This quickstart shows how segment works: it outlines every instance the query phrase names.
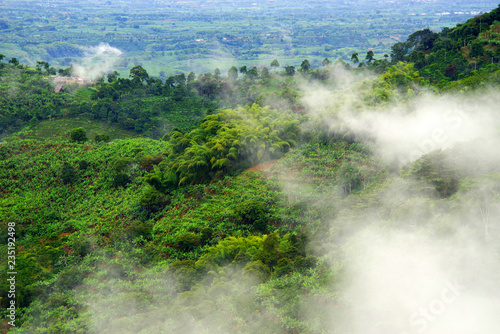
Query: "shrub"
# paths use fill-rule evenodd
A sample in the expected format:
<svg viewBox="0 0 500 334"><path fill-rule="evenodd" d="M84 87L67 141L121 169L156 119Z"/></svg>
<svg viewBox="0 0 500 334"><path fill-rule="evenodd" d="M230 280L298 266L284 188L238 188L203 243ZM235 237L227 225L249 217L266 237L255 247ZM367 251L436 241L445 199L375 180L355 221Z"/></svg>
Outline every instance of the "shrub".
<svg viewBox="0 0 500 334"><path fill-rule="evenodd" d="M245 201L234 210L238 218L244 223L252 225L252 229L258 231L264 232L267 227L267 205L263 201L256 199L250 199Z"/></svg>
<svg viewBox="0 0 500 334"><path fill-rule="evenodd" d="M63 291L68 290L73 288L81 282L82 278L82 274L80 270L75 267L71 267L64 270L59 273L57 280L55 284L57 289L61 291Z"/></svg>
<svg viewBox="0 0 500 334"><path fill-rule="evenodd" d="M94 141L98 143L99 142L109 142L110 140L110 136L107 134L96 134L94 138Z"/></svg>
<svg viewBox="0 0 500 334"><path fill-rule="evenodd" d="M181 250L185 252L189 252L193 250L198 246L200 245L200 236L192 232L184 232L184 233L177 235L175 239L175 245Z"/></svg>
<svg viewBox="0 0 500 334"><path fill-rule="evenodd" d="M184 260L180 261L176 261L171 264L168 270L171 272L176 280L177 286L177 290L181 292L190 290L192 286L193 286L203 278L203 266L199 265L193 260Z"/></svg>
<svg viewBox="0 0 500 334"><path fill-rule="evenodd" d="M73 166L67 162L64 162L61 172L61 180L62 180L64 184L70 184L74 182L77 178L77 175Z"/></svg>
<svg viewBox="0 0 500 334"><path fill-rule="evenodd" d="M203 244L207 244L211 241L213 234L213 229L209 227L206 227L201 230L201 241Z"/></svg>
<svg viewBox="0 0 500 334"><path fill-rule="evenodd" d="M131 240L141 236L142 236L146 239L151 239L151 234L152 228L151 224L145 222L135 221L127 228L128 237L129 236Z"/></svg>
<svg viewBox="0 0 500 334"><path fill-rule="evenodd" d="M155 161L155 159L150 155L146 155L148 156L145 156L141 159L139 164L141 168L146 170L150 172Z"/></svg>
<svg viewBox="0 0 500 334"><path fill-rule="evenodd" d="M113 178L113 180L112 185L117 188L120 187L125 187L131 182L131 178L127 174L123 173L116 173Z"/></svg>
<svg viewBox="0 0 500 334"><path fill-rule="evenodd" d="M107 264L107 269L106 271L109 278L121 279L126 277L127 275L124 267L122 264L115 262Z"/></svg>
<svg viewBox="0 0 500 334"><path fill-rule="evenodd" d="M235 212L240 220L242 220L247 223L252 223L257 220L262 219L266 213L266 205L263 201L255 199L250 199L245 201L240 205L236 208Z"/></svg>
<svg viewBox="0 0 500 334"><path fill-rule="evenodd" d="M343 165L339 172L339 180L345 194L348 195L353 191L359 188L362 184L361 175L359 168L354 164L350 162L344 165Z"/></svg>
<svg viewBox="0 0 500 334"><path fill-rule="evenodd" d="M51 222L56 221L61 219L60 214L56 211L53 210L51 211L45 215L44 220L47 222Z"/></svg>
<svg viewBox="0 0 500 334"><path fill-rule="evenodd" d="M132 159L127 157L123 158L121 158L115 161L114 165L114 169L116 172L120 172L124 170L132 163Z"/></svg>
<svg viewBox="0 0 500 334"><path fill-rule="evenodd" d="M77 169L82 170L86 170L88 168L89 164L86 160L81 160L78 162L79 168Z"/></svg>
<svg viewBox="0 0 500 334"><path fill-rule="evenodd" d="M48 306L49 306L54 309L63 306L67 306L68 304L68 297L66 294L62 293L57 293L57 292L51 294L47 302Z"/></svg>
<svg viewBox="0 0 500 334"><path fill-rule="evenodd" d="M168 205L170 201L168 197L154 188L149 188L151 189L147 190L141 198L139 204L143 208L150 214L160 211L167 205Z"/></svg>
<svg viewBox="0 0 500 334"><path fill-rule="evenodd" d="M4 159L7 158L8 154L8 150L6 146L2 145L0 145L0 159Z"/></svg>
<svg viewBox="0 0 500 334"><path fill-rule="evenodd" d="M459 185L460 174L458 169L454 167L451 161L449 152L444 152L440 150L435 150L423 156L407 166L403 167L402 172L404 176L416 178L418 180L426 182L433 186L438 196L444 198L451 196L458 191Z"/></svg>
<svg viewBox="0 0 500 334"><path fill-rule="evenodd" d="M87 138L85 129L82 127L78 127L80 128L75 128L70 131L70 140L73 142L82 143L88 140L87 139Z"/></svg>
<svg viewBox="0 0 500 334"><path fill-rule="evenodd" d="M32 128L33 127L39 124L40 122L36 116L34 116L30 119L29 124Z"/></svg>
<svg viewBox="0 0 500 334"><path fill-rule="evenodd" d="M72 244L71 242L71 247L72 255L83 257L84 257L91 252L91 245L90 241L86 240L73 240Z"/></svg>
<svg viewBox="0 0 500 334"><path fill-rule="evenodd" d="M244 273L252 276L258 278L261 282L265 282L269 277L271 273L269 267L259 260L255 261L249 262L245 265L244 269Z"/></svg>

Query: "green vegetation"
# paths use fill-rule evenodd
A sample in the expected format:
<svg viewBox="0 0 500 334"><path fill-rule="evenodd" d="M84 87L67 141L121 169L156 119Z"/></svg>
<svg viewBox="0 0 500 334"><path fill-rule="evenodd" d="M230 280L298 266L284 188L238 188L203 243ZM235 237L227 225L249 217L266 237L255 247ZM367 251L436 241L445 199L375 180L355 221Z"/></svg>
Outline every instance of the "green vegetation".
<svg viewBox="0 0 500 334"><path fill-rule="evenodd" d="M496 119L493 95L487 95L486 86L495 92L500 88L498 63L487 64L485 53L495 48L498 10L439 33L424 29L411 34L407 41L393 45L391 58L378 59L376 51L350 53L354 67L345 62L323 59L320 68L310 57L292 65L275 58L270 69L234 63L225 76L220 70L199 75L179 73L169 77L153 77L142 65L133 64L126 79L114 71L87 85L67 85L57 94L47 76L56 70L47 62L38 62L36 68L0 57L0 124L3 140L0 144L0 267L7 268L9 222L15 222L16 254L16 327L0 322L0 330L12 333L228 333L352 333L360 331L350 314L355 311L374 312L380 305L364 305L350 287L354 280L370 280L370 276L357 273L351 255L370 270L373 263L360 253L358 236L367 230L414 232L449 242L464 234L490 248L493 260L497 262L499 226L493 222L500 206L500 167L497 151L499 124L469 123L486 127L478 139L465 132L463 141L442 149L430 149L415 160L395 163L389 152L380 152L379 131L394 142L413 133L397 136L398 116L418 118L419 102L434 95L462 99L487 106L466 117L483 119L488 111ZM147 25L149 14L112 15L106 12L105 19L128 31L157 28L155 21ZM0 270L0 301L2 316L8 315L9 287L7 270ZM49 54L75 56L80 52L69 44L53 42ZM37 31L58 34L60 26L33 18ZM369 325L388 333L397 332L382 316ZM443 139L445 131L437 126L429 130ZM386 252L392 277L394 252ZM161 42L145 52L161 52ZM436 58L445 48L448 61ZM81 19L74 12L67 23ZM445 259L450 266L462 259ZM193 17L192 23L210 16ZM484 93L492 102L480 101ZM379 116L388 124L376 122Z"/></svg>
<svg viewBox="0 0 500 334"><path fill-rule="evenodd" d="M443 86L452 81L462 78L469 72L484 69L494 70L495 66L490 66L500 61L500 54L498 50L498 20L500 20L500 9L496 8L490 12L469 20L463 24L458 24L454 29L446 28L438 33L433 32L428 29L418 31L410 35L407 41L393 45L391 55L393 60L408 60L414 63L420 74L433 83L438 83Z"/></svg>
<svg viewBox="0 0 500 334"><path fill-rule="evenodd" d="M0 19L1 42L0 49L7 57L15 57L18 61L45 69L46 61L58 67L66 67L73 63L83 65L108 63L108 69L118 71L123 77L128 76L127 70L139 64L156 78L192 71L203 73L219 68L223 73L229 69L224 67L234 61L237 68L244 66L272 67L273 60L277 58L281 66L298 66L307 58L313 68L321 66L324 58L349 60L353 52L360 52L360 60L371 49L375 60L390 52L391 45L417 30L428 28L436 31L446 27L451 27L497 5L494 1L471 2L461 1L452 4L441 2L404 2L396 6L389 2L358 1L354 3L288 1L284 5L273 1L238 3L214 1L209 4L199 0L158 4L147 1L102 2L97 0L72 2L62 1L54 5L40 3L34 0L4 3ZM121 50L123 55L110 54L106 55L95 51L103 42Z"/></svg>
<svg viewBox="0 0 500 334"><path fill-rule="evenodd" d="M34 69L27 68L20 69L13 64L4 64L0 69L0 103L2 107L2 111L0 114L0 131L4 131L12 127L20 127L29 123L35 124L37 120L48 119L64 116L66 110L71 109L71 97L67 95L63 95L55 93L49 80L44 79L44 77Z"/></svg>
<svg viewBox="0 0 500 334"><path fill-rule="evenodd" d="M101 138L107 138L108 135L110 139L122 139L137 138L141 136L129 130L124 130L117 127L109 125L103 122L91 120L83 116L74 116L76 117L68 118L56 119L41 121L32 126L26 127L16 134L21 139L33 139L42 140L46 139L61 140L67 139L70 131L75 128L84 128L89 140L101 141Z"/></svg>
<svg viewBox="0 0 500 334"><path fill-rule="evenodd" d="M298 122L291 114L279 113L268 108L262 108L255 104L251 107L222 110L216 115L209 115L200 123L197 128L185 136L180 131L174 131L169 139L171 153L163 165L163 171L158 171L145 180L160 191L169 191L178 186L202 182L235 168L256 163L264 158L275 158L280 156L294 144L299 132Z"/></svg>

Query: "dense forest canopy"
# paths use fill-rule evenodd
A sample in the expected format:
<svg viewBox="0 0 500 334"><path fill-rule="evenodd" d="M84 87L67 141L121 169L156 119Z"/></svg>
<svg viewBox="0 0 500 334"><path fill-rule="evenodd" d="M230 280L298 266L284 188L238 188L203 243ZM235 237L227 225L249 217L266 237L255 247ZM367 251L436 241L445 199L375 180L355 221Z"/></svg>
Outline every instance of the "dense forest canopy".
<svg viewBox="0 0 500 334"><path fill-rule="evenodd" d="M353 44L345 60L273 57L267 66L254 66L253 58L198 73L195 68L165 76L138 61L124 70L94 71L91 80L83 80L75 59L86 55L68 44L50 41L58 51L31 64L7 49L0 54L0 282L1 330L10 333L416 333L497 333L500 329L498 300L500 213L500 118L498 113L500 77L497 37L500 7L439 32L425 28L408 33L408 37L379 50ZM80 18L82 12L62 12L59 4L39 4L47 12L69 17L68 23L112 19L116 26L138 31L151 24L150 3L122 15L114 14L119 4L76 1L74 7L98 6L98 15ZM196 11L191 21L204 20L236 20L240 17L230 9L218 11L206 2L206 15ZM32 15L33 30L64 35L62 26ZM24 27L24 20L0 22L0 27L13 38L13 28ZM320 14L324 1L304 3L305 15ZM159 8L174 8L189 15L189 4L153 2ZM121 51L106 44L94 50L119 58ZM230 6L277 7L276 2ZM56 58L63 49L69 60L63 66ZM251 25L260 25L255 8ZM346 12L354 4L338 3ZM293 2L283 12L295 12ZM77 28L66 27L69 37Z"/></svg>

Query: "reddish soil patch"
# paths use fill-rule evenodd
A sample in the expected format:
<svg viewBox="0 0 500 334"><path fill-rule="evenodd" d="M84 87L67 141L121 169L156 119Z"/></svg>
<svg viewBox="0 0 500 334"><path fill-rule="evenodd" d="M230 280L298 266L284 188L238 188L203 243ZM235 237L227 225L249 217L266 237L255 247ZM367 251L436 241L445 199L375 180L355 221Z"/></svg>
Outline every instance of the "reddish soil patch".
<svg viewBox="0 0 500 334"><path fill-rule="evenodd" d="M267 171L277 162L281 159L274 159L276 160L272 160L262 163L256 165L247 169L249 171L263 171L261 172Z"/></svg>
<svg viewBox="0 0 500 334"><path fill-rule="evenodd" d="M263 176L262 178L267 180L284 181L290 181L302 183L314 183L311 181L301 180L300 174L301 166L294 166L292 169L291 166L287 167L283 167L280 169L276 169L275 164L282 159L275 159L277 160L272 160L259 164L247 169L247 171L258 171L262 172ZM279 171L281 175L277 174Z"/></svg>
<svg viewBox="0 0 500 334"><path fill-rule="evenodd" d="M65 244L64 246L63 244L63 248L65 252L69 255L72 255L72 251L69 247L69 246Z"/></svg>

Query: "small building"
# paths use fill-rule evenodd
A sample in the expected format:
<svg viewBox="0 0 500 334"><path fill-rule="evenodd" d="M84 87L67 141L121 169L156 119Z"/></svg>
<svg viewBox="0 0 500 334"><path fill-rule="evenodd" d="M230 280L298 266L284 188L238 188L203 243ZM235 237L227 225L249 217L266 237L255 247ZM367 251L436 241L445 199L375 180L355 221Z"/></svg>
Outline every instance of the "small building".
<svg viewBox="0 0 500 334"><path fill-rule="evenodd" d="M62 90L63 84L64 83L58 83L55 88L54 91L55 92L60 92Z"/></svg>

